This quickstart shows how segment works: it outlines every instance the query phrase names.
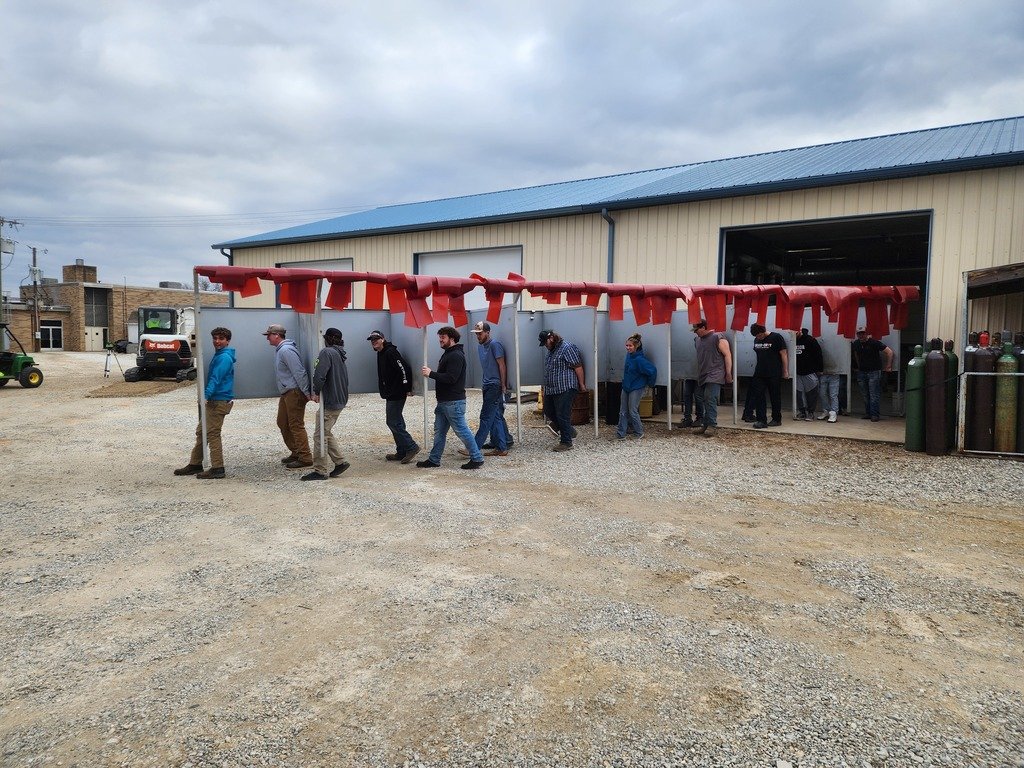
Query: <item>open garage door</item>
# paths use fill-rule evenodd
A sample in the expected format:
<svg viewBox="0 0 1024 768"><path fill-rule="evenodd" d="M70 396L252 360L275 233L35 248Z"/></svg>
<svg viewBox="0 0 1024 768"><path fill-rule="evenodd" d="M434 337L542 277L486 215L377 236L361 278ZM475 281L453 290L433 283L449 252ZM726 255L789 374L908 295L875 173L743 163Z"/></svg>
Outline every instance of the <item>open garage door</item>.
<svg viewBox="0 0 1024 768"><path fill-rule="evenodd" d="M798 285L916 285L926 297L927 287L931 215L928 211L909 214L791 222L775 225L726 229L722 231L722 262L721 283L729 285L762 284ZM928 348L925 337L925 301L911 304L907 327L900 334L899 348L893 350L901 368L913 357L913 347L919 343ZM899 415L901 410L902 371L894 371L886 389L898 395L883 403L891 415ZM845 348L849 346L840 339L821 339ZM835 335L834 327L825 332Z"/></svg>
<svg viewBox="0 0 1024 768"><path fill-rule="evenodd" d="M931 217L928 211L914 214L806 221L767 226L738 228L723 230L723 254L721 282L727 285L756 284L805 285L917 285L926 298ZM911 304L909 322L902 334L901 360L910 359L915 344L925 344L925 302Z"/></svg>

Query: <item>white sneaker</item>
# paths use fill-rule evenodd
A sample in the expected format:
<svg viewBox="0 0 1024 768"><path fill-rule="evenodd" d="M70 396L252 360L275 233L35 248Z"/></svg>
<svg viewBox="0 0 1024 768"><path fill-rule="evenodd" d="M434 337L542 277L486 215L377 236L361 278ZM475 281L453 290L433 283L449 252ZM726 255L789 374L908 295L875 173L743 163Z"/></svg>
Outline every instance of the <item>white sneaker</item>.
<svg viewBox="0 0 1024 768"><path fill-rule="evenodd" d="M817 418L819 420L824 420L828 417L829 413L830 412L824 412L824 411L818 415Z"/></svg>
<svg viewBox="0 0 1024 768"><path fill-rule="evenodd" d="M837 420L837 411L829 411L828 416L828 420L827 418L828 423L835 423Z"/></svg>

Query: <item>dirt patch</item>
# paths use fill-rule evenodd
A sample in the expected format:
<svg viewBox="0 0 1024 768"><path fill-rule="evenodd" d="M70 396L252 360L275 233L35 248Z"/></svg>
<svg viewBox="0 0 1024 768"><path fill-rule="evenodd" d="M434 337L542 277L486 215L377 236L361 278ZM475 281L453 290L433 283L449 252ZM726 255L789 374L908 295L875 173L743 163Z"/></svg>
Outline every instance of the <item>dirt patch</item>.
<svg viewBox="0 0 1024 768"><path fill-rule="evenodd" d="M126 382L122 381L113 381L89 392L86 396L92 398L121 398L144 397L167 393L183 388L195 390L195 382L155 381Z"/></svg>

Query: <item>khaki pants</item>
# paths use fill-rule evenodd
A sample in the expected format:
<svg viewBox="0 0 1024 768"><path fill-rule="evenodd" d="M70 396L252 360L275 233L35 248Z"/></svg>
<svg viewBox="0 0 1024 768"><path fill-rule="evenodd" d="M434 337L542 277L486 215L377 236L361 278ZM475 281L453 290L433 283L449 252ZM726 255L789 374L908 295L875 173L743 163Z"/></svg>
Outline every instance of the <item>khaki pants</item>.
<svg viewBox="0 0 1024 768"><path fill-rule="evenodd" d="M222 427L225 417L232 411L233 401L222 401L207 401L206 407L207 437L209 446L211 463L211 468L223 468L224 464L221 433ZM203 465L202 426L201 420L196 429L196 441L191 454L190 464L198 466Z"/></svg>
<svg viewBox="0 0 1024 768"><path fill-rule="evenodd" d="M314 470L323 474L328 474L334 470L335 466L344 462L344 457L341 452L339 440L332 434L333 428L342 410L334 410L324 409L324 427L326 455L320 453L321 443L319 413L317 419L313 442L313 448Z"/></svg>
<svg viewBox="0 0 1024 768"><path fill-rule="evenodd" d="M291 389L280 395L277 419L277 423L286 446L295 458L304 462L311 462L312 458L309 445L309 440L304 421L304 412L308 400L305 394L298 389Z"/></svg>

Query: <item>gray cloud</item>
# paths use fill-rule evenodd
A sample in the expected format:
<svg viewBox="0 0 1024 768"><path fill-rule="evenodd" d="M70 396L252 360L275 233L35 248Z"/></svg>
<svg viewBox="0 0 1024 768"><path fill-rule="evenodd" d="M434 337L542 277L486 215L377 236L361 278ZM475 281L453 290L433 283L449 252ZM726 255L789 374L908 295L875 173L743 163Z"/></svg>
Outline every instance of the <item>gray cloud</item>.
<svg viewBox="0 0 1024 768"><path fill-rule="evenodd" d="M187 277L195 263L222 263L209 244L363 207L496 190L1016 114L1024 100L1024 6L1009 0L975 2L647 2L630 6L605 0L487 4L441 2L340 4L310 0L285 3L202 2L101 3L13 0L5 5L5 43L0 52L3 104L0 114L0 215L31 222L14 235L22 246L3 275L5 291L26 276L27 244L48 249L42 263L49 275L77 257L100 267L101 280L144 284ZM243 213L291 211L294 216L241 217Z"/></svg>

